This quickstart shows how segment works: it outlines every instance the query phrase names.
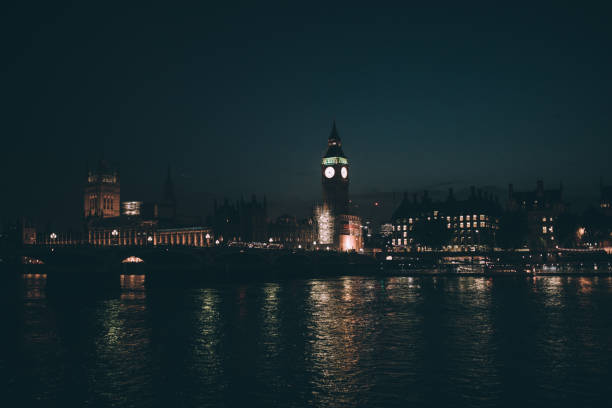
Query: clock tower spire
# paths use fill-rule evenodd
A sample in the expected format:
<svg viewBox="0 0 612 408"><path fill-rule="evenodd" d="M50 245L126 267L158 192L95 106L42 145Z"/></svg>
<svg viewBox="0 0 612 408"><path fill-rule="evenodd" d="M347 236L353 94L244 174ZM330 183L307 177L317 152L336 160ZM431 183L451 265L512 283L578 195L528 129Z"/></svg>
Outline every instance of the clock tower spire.
<svg viewBox="0 0 612 408"><path fill-rule="evenodd" d="M348 200L349 176L349 163L342 149L342 142L340 137L334 120L328 142L328 147L321 163L323 195L323 200L334 215L344 214L348 214L349 209Z"/></svg>

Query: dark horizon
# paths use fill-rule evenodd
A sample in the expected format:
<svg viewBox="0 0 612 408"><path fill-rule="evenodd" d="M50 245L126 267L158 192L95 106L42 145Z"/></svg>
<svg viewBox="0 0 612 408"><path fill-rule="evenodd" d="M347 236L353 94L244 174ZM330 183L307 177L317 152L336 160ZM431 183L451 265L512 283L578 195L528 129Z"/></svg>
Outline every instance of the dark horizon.
<svg viewBox="0 0 612 408"><path fill-rule="evenodd" d="M266 195L279 212L299 213L321 197L319 163L334 118L352 167L351 195L455 188L493 186L503 192L511 182L519 189L533 189L538 178L550 189L563 182L566 199L578 210L597 200L599 182L612 183L610 159L612 60L609 50L612 29L608 23L609 5L502 8L482 5L469 9L449 4L442 8L404 6L378 9L356 6L241 5L191 8L128 5L51 4L15 5L5 13L6 65L4 78L6 123L2 167L5 178L1 216L4 223L22 215L39 220L52 219L73 224L79 221L86 167L103 158L118 164L122 179L122 200L158 200L168 164L173 167L180 206L189 214L206 216L214 198Z"/></svg>

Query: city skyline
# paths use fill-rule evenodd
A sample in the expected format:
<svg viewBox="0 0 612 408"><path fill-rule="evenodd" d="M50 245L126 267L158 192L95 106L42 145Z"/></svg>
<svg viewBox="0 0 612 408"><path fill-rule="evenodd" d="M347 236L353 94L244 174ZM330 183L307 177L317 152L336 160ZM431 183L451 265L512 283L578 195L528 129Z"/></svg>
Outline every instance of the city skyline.
<svg viewBox="0 0 612 408"><path fill-rule="evenodd" d="M0 230L1 393L8 406L112 407L490 407L607 406L612 362L612 51L612 2L316 2L237 1L225 2L99 2L34 0L8 3L0 14L3 51Z"/></svg>
<svg viewBox="0 0 612 408"><path fill-rule="evenodd" d="M300 10L294 5L268 5L167 10L155 4L146 9L127 4L119 12L110 5L96 9L84 4L43 5L34 11L16 5L7 14L13 18L5 26L14 40L6 52L12 57L6 68L7 132L9 139L2 162L5 194L17 198L1 205L4 222L24 213L71 219L85 168L103 158L119 164L128 198L150 200L158 196L168 163L175 171L178 192L197 208L210 208L213 197L265 194L289 212L304 212L304 204L319 196L316 158L322 154L321 142L334 118L351 146L347 153L354 167L353 196L424 190L468 189L470 185L489 186L505 191L509 182L526 189L542 178L548 186L564 183L567 200L582 208L597 198L600 177L610 184L610 101L612 62L607 48L611 34L605 6L586 8L531 6L528 13L519 7L463 9L448 3L445 8L400 6L394 9L333 6Z"/></svg>
<svg viewBox="0 0 612 408"><path fill-rule="evenodd" d="M280 194L276 195L263 192L252 191L247 193L234 191L226 194L189 190L189 180L179 174L173 176L173 187L177 192L177 207L182 214L205 218L212 213L215 202L227 201L234 203L254 197L271 199L271 219L286 214L293 214L299 217L307 217L312 215L313 205L320 201L320 190L312 194L289 196ZM352 211L365 216L369 219L382 223L390 221L392 212L396 210L405 194L421 196L424 192L434 199L443 200L451 188L457 197L462 199L470 196L475 184L457 180L416 187L407 188L390 191L381 191L374 188L368 190L351 193ZM72 209L72 213L57 213L55 208L46 213L47 208L34 212L25 210L21 207L21 212L8 216L4 212L4 222L11 222L20 217L25 217L39 224L62 225L73 228L81 226L83 210L81 196L85 183L87 171L80 176L80 183L73 187L70 196L79 195L76 202L64 201L63 208ZM158 202L163 194L165 179L160 177L157 190L144 192L135 187L133 178L120 171L121 166L111 161L102 160L121 174L122 192L121 203L134 201L147 202ZM572 190L564 201L570 204L574 204L573 209L578 212L590 207L597 207L600 196L599 188L604 178L600 178L592 194L584 196L572 195ZM497 198L504 208L507 200L508 185L502 187L484 183L477 188ZM557 188L561 187L567 196L567 187L560 181L558 184L547 182L547 187L552 186ZM531 189L540 178L527 185L510 183L522 189ZM169 178L173 168L169 165L164 172ZM86 166L91 171L96 169L98 163ZM316 172L311 175L313 183L317 182ZM132 182L125 183L125 177Z"/></svg>

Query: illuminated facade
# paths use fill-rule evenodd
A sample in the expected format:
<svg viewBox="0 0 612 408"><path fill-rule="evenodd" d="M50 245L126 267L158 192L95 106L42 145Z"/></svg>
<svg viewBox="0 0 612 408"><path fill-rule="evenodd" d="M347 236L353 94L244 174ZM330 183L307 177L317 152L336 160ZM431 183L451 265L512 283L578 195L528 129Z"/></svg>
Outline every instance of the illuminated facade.
<svg viewBox="0 0 612 408"><path fill-rule="evenodd" d="M96 246L188 246L201 247L210 246L214 241L213 229L202 225L200 220L179 218L176 214L176 206L173 183L168 169L168 175L164 185L160 203L145 203L138 201L119 202L119 180L117 172L108 169L102 162L97 172L88 174L88 184L85 190L85 208L86 230L84 242ZM54 240L59 244L63 243L62 236L58 235ZM97 201L97 197L103 197L104 201Z"/></svg>
<svg viewBox="0 0 612 408"><path fill-rule="evenodd" d="M106 162L100 161L97 170L88 172L87 183L84 192L84 218L90 218L95 217L99 218L118 217L120 214L120 182L118 172L108 166Z"/></svg>
<svg viewBox="0 0 612 408"><path fill-rule="evenodd" d="M121 215L130 216L140 216L141 214L142 204L144 204L140 201L130 201L126 202L122 202L121 205Z"/></svg>
<svg viewBox="0 0 612 408"><path fill-rule="evenodd" d="M361 218L355 215L341 214L338 218L337 223L339 226L339 249L342 251L360 251L363 247Z"/></svg>
<svg viewBox="0 0 612 408"><path fill-rule="evenodd" d="M91 245L98 246L180 246L203 247L211 246L213 242L212 228L199 226L168 228L160 228L156 222L150 221L137 222L133 221L131 222L109 223L103 223L93 226L88 232L88 241Z"/></svg>
<svg viewBox="0 0 612 408"><path fill-rule="evenodd" d="M451 251L486 251L494 248L499 227L499 222L502 211L497 199L472 187L469 198L465 200L456 200L451 188L446 201L432 201L426 190L419 202L415 193L412 202L405 194L402 202L392 217L392 228L391 243L394 251L425 251L435 249Z"/></svg>
<svg viewBox="0 0 612 408"><path fill-rule="evenodd" d="M330 208L325 204L316 206L315 211L315 217L317 224L317 237L316 241L318 245L334 245L336 232L335 225L335 218Z"/></svg>

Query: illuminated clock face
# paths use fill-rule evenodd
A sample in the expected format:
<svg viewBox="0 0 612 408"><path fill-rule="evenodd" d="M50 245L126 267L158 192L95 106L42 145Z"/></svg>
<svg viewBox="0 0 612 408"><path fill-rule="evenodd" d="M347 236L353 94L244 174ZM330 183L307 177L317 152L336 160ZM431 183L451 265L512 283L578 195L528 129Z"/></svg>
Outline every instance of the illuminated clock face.
<svg viewBox="0 0 612 408"><path fill-rule="evenodd" d="M348 170L347 168L343 166L341 169L341 174L342 178L346 179L348 176Z"/></svg>
<svg viewBox="0 0 612 408"><path fill-rule="evenodd" d="M326 178L332 178L334 176L335 172L334 168L330 166L325 169L324 174Z"/></svg>

